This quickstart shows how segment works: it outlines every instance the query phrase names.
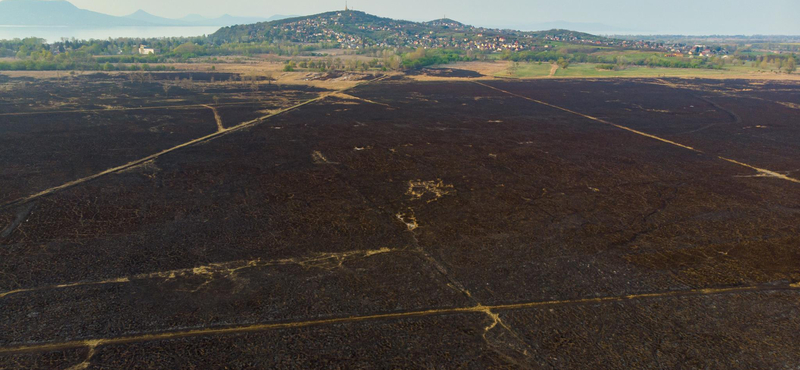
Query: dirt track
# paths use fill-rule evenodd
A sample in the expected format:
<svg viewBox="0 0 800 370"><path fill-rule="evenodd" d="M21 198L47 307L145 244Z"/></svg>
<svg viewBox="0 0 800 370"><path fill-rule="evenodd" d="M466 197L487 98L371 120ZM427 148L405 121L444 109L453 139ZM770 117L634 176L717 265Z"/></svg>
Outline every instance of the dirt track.
<svg viewBox="0 0 800 370"><path fill-rule="evenodd" d="M549 74L549 77L552 77L556 75L554 74L558 71L559 67L557 64L552 64L551 67Z"/></svg>
<svg viewBox="0 0 800 370"><path fill-rule="evenodd" d="M613 126L630 132L689 150L702 153L701 151L689 146L633 129L628 127L616 124L594 117L577 112L548 103L526 97L490 86L479 82L475 82L481 85L512 95L516 96L567 112L595 121ZM722 157L718 157L719 159L758 171L761 175L766 176L773 177L797 183L800 183L800 180L789 177L770 170L760 168L734 160ZM741 123L741 118L736 114L728 110L724 110L716 104L706 99L703 100L708 102L718 109L723 110L734 117L736 123ZM688 133L698 132L700 130L688 131ZM708 125L702 129L708 128Z"/></svg>

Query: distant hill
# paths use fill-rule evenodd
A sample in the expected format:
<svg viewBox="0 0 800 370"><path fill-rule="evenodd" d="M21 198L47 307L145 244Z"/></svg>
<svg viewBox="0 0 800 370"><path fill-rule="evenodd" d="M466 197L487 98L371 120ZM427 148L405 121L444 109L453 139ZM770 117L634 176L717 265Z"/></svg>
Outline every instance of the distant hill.
<svg viewBox="0 0 800 370"><path fill-rule="evenodd" d="M422 23L428 26L441 27L462 28L467 27L466 25L460 22L447 18L444 18L435 20Z"/></svg>
<svg viewBox="0 0 800 370"><path fill-rule="evenodd" d="M219 27L270 21L276 18L250 17L239 17L226 14L217 18L208 18L195 14L184 17L180 19L174 19L159 17L146 12L142 10L138 11L125 17L126 18L140 21L152 24L166 26L219 26Z"/></svg>
<svg viewBox="0 0 800 370"><path fill-rule="evenodd" d="M0 24L5 25L48 26L91 26L102 27L125 26L139 26L147 23L138 20L112 16L78 8L69 2L62 0L2 0L0 4Z"/></svg>
<svg viewBox="0 0 800 370"><path fill-rule="evenodd" d="M451 19L440 19L421 23L380 17L358 11L347 10L328 12L310 16L290 18L276 21L226 27L225 26L209 37L218 41L227 42L277 42L322 43L336 44L343 48L384 47L423 47L483 50L532 50L536 40L546 39L563 41L594 40L602 40L603 38L584 33L565 30L556 30L533 32L481 28L467 25Z"/></svg>
<svg viewBox="0 0 800 370"><path fill-rule="evenodd" d="M601 23L569 22L565 21L554 21L550 22L523 24L518 24L508 25L518 29L529 30L533 31L538 30L561 29L567 29L586 32L606 33L625 32L631 31L630 29L622 28L608 25Z"/></svg>
<svg viewBox="0 0 800 370"><path fill-rule="evenodd" d="M136 12L127 16L121 18L125 18L149 24L166 26L181 25L186 25L186 22L181 21L157 16L151 14L140 9Z"/></svg>
<svg viewBox="0 0 800 370"><path fill-rule="evenodd" d="M405 32L425 28L422 24L406 21L400 21L379 17L362 12L352 11L333 11L310 16L289 18L280 20L222 28L211 37L229 41L238 41L253 40L258 41L275 40L299 42L321 42L330 41L335 42L349 36L360 39L367 37L372 41L396 37L399 31Z"/></svg>
<svg viewBox="0 0 800 370"><path fill-rule="evenodd" d="M259 17L241 17L226 15L216 18L207 18L197 15L190 15L181 19L174 19L157 16L141 10L129 15L122 17L113 16L78 8L66 0L0 0L0 25L29 26L60 26L83 27L149 26L216 26L220 27L269 21L286 18L286 16L274 16L269 18Z"/></svg>

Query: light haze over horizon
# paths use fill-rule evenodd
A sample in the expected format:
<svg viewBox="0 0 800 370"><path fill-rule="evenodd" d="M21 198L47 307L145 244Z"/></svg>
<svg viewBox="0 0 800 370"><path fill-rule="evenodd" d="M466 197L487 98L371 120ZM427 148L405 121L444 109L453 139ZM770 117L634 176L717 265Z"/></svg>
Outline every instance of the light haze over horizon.
<svg viewBox="0 0 800 370"><path fill-rule="evenodd" d="M384 17L417 21L433 20L445 16L469 24L478 26L523 29L539 24L558 21L609 25L609 30L583 30L588 31L607 31L611 33L652 33L696 35L722 34L729 35L773 34L800 35L800 0L674 0L670 1L626 0L599 1L595 0L503 0L485 1L463 0L347 0L351 8ZM161 17L178 18L191 14L215 17L228 13L237 16L308 15L344 8L345 0L307 0L300 2L260 0L68 0L80 8L118 16L128 15L140 9Z"/></svg>

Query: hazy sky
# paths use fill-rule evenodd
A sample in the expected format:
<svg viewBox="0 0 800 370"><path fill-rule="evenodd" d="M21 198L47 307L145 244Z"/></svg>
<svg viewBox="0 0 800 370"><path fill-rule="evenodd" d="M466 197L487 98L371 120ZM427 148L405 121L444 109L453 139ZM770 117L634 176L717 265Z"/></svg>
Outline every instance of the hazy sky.
<svg viewBox="0 0 800 370"><path fill-rule="evenodd" d="M526 25L555 21L600 23L629 31L683 34L800 34L800 0L479 0L347 0L352 8L381 16L418 21L439 18L443 15L473 25L524 29ZM344 0L143 0L69 0L79 7L113 15L125 15L141 9L160 16L180 17L193 13L209 16L218 16L226 13L243 16L269 16L277 14L306 15L344 8Z"/></svg>

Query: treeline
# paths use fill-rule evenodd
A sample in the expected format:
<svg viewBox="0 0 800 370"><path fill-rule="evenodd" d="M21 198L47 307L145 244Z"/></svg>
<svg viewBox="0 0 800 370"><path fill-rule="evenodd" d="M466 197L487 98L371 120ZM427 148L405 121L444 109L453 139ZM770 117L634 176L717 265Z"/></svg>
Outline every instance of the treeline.
<svg viewBox="0 0 800 370"><path fill-rule="evenodd" d="M48 45L41 39L32 38L0 41L0 50L4 50L5 56L13 56L23 60L5 63L5 68L36 69L57 69L83 67L97 69L97 65L113 64L186 62L194 58L220 56L271 54L283 56L294 56L311 55L314 51L338 47L338 44L311 44L252 42L236 42L224 43L204 37L194 38L168 38L152 39L124 38L104 40L62 40ZM362 69L366 68L399 69L413 69L438 64L474 60L485 56L481 53L452 49L427 49L408 50L380 48L372 48L367 50L353 51L358 54L375 56L378 62L372 62L366 67L359 65L351 66L326 60L323 65L310 67L314 69ZM138 55L139 44L156 50L156 54ZM86 58L94 58L93 62Z"/></svg>
<svg viewBox="0 0 800 370"><path fill-rule="evenodd" d="M368 53L358 54L373 56L373 59L366 61L356 59L333 57L309 59L295 58L286 62L284 70L288 72L300 69L324 72L340 71L397 70L405 70L416 69L433 65L444 64L461 61L472 61L485 58L485 54L479 54L459 50L441 49L425 49L421 48L413 51L405 51L398 49L373 50Z"/></svg>
<svg viewBox="0 0 800 370"><path fill-rule="evenodd" d="M260 54L270 54L293 57L286 67L288 71L297 68L323 71L346 70L393 70L414 69L433 65L486 59L491 52L483 51L437 48L429 49L413 49L378 47L351 50L344 52L374 57L371 61L342 60L330 58L322 60L301 60L302 56L318 56L315 51L339 47L341 45L324 43L314 44L255 42L225 42L207 37L175 38L123 38L103 40L73 40L63 39L48 45L43 39L31 38L8 40L0 40L0 57L15 57L20 60L0 62L0 70L168 70L163 64L178 62L189 62L196 58L223 56L248 56ZM754 68L793 72L796 68L797 56L790 54L774 54L758 55L739 48L730 58L713 57L709 58L670 58L658 55L626 57L621 49L616 55L591 53L567 46L556 50L538 51L502 52L498 58L515 62L547 62L567 66L571 63L594 63L603 68L624 68L628 66L646 66L651 67L720 69L728 65L743 65L749 61ZM138 55L138 47L143 44L157 50L156 54Z"/></svg>
<svg viewBox="0 0 800 370"><path fill-rule="evenodd" d="M755 43L750 46L750 48L765 50L779 51L796 53L800 52L800 43L789 43L791 42L783 43L779 43L771 42L769 43Z"/></svg>
<svg viewBox="0 0 800 370"><path fill-rule="evenodd" d="M284 71L289 72L294 71L299 68L309 70L322 72L345 71L366 71L375 69L388 70L387 65L382 61L378 59L373 59L369 61L364 61L352 59L344 60L340 58L330 58L319 60L312 59L297 61L291 60L285 64Z"/></svg>
<svg viewBox="0 0 800 370"><path fill-rule="evenodd" d="M447 64L452 62L477 60L477 57L470 55L465 51L452 49L424 49L420 48L412 52L402 54L400 66L404 69L413 69L440 64Z"/></svg>
<svg viewBox="0 0 800 370"><path fill-rule="evenodd" d="M181 45L188 43L204 43L206 39L202 37L182 38L122 38L102 40L86 40L64 39L48 44L43 39L33 38L6 40L0 41L0 48L5 56L15 56L21 60L43 51L47 51L55 55L70 52L79 52L94 56L103 55L107 56L128 55L138 55L139 46L143 44L161 51L168 53Z"/></svg>
<svg viewBox="0 0 800 370"><path fill-rule="evenodd" d="M25 57L30 55L31 53L40 52L44 50L48 50L48 45L46 44L44 39L36 38L26 38L24 39L0 40L0 57Z"/></svg>
<svg viewBox="0 0 800 370"><path fill-rule="evenodd" d="M789 73L796 71L797 67L796 68L797 59L795 55L766 55L755 58L752 62L752 67L764 70L771 70L775 69Z"/></svg>
<svg viewBox="0 0 800 370"><path fill-rule="evenodd" d="M743 50L739 50L733 54L735 58L747 61L755 61L762 62L766 58L769 63L774 63L781 60L785 60L791 58L797 59L796 53L772 54L764 54L761 52L757 52L752 50L750 48Z"/></svg>
<svg viewBox="0 0 800 370"><path fill-rule="evenodd" d="M60 62L23 60L21 61L0 61L0 70L5 71L66 71L70 70L89 71L173 71L177 69L174 66L162 65L136 64L127 64L115 65L108 63L103 64L95 63Z"/></svg>
<svg viewBox="0 0 800 370"><path fill-rule="evenodd" d="M113 64L109 61L101 61L83 52L67 52L55 55L44 49L30 55L30 57L22 60L4 61L0 61L0 70L77 70L110 71L160 71L175 70L175 66L157 65L151 65L147 63L137 64Z"/></svg>
<svg viewBox="0 0 800 370"><path fill-rule="evenodd" d="M718 69L723 67L724 63L720 58L671 58L655 56L630 60L623 55L597 55L582 53L569 54L558 51L544 51L540 52L528 51L524 52L511 52L502 54L501 59L517 62L546 62L553 63L565 61L567 63L592 63L611 66L606 69L625 67L623 66L639 66L673 68L691 68Z"/></svg>
<svg viewBox="0 0 800 370"><path fill-rule="evenodd" d="M207 56L216 56L270 54L285 56L294 56L325 48L335 48L339 44L299 44L293 43L243 42L223 43L204 37L179 38L122 38L103 40L73 40L63 39L48 45L43 39L31 38L8 40L0 40L0 57L16 57L20 59L27 59L37 54L48 52L53 55L57 55L69 52L79 52L94 56L101 56L110 62L127 63L146 62L150 63L159 62L185 62L193 58ZM156 54L147 56L138 54L140 44L156 50Z"/></svg>

